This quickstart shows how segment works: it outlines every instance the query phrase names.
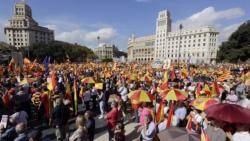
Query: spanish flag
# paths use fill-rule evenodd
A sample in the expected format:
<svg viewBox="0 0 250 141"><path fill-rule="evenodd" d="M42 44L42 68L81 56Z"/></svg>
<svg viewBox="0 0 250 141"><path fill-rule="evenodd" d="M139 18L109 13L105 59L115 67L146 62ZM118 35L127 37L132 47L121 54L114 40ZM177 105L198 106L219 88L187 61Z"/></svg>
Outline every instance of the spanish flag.
<svg viewBox="0 0 250 141"><path fill-rule="evenodd" d="M67 82L66 87L65 98L71 101L72 101L71 92L70 84Z"/></svg>
<svg viewBox="0 0 250 141"><path fill-rule="evenodd" d="M171 103L168 115L167 124L168 129L171 125L174 112L174 101L171 101Z"/></svg>
<svg viewBox="0 0 250 141"><path fill-rule="evenodd" d="M204 91L207 96L211 96L211 91L208 85L209 84L205 84L203 91Z"/></svg>
<svg viewBox="0 0 250 141"><path fill-rule="evenodd" d="M197 84L197 85L195 93L196 94L196 98L200 96L201 92L201 85L199 81Z"/></svg>
<svg viewBox="0 0 250 141"><path fill-rule="evenodd" d="M201 141L211 141L207 134L205 133L204 129L201 129Z"/></svg>
<svg viewBox="0 0 250 141"><path fill-rule="evenodd" d="M101 90L103 89L103 83L95 83L95 88Z"/></svg>
<svg viewBox="0 0 250 141"><path fill-rule="evenodd" d="M211 94L213 96L219 96L220 92L219 91L219 87L216 81L212 83Z"/></svg>
<svg viewBox="0 0 250 141"><path fill-rule="evenodd" d="M163 101L161 101L158 109L156 114L155 119L156 123L160 123L164 118L164 105Z"/></svg>
<svg viewBox="0 0 250 141"><path fill-rule="evenodd" d="M168 70L167 69L164 73L164 82L167 82L169 78L168 74Z"/></svg>
<svg viewBox="0 0 250 141"><path fill-rule="evenodd" d="M78 111L78 102L77 89L77 83L75 78L73 86L74 92L74 103L75 115L77 115Z"/></svg>

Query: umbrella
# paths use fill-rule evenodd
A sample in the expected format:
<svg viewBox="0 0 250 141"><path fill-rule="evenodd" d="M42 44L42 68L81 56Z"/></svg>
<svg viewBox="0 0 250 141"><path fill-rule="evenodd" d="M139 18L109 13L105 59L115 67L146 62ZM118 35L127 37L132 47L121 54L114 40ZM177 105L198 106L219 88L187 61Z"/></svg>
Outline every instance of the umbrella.
<svg viewBox="0 0 250 141"><path fill-rule="evenodd" d="M188 133L185 128L172 127L170 128L159 133L158 132L158 136L160 140L161 141L200 141L200 135L198 134L192 133Z"/></svg>
<svg viewBox="0 0 250 141"><path fill-rule="evenodd" d="M238 105L234 104L231 104L221 103L209 107L209 108L205 110L208 119L212 119L218 121L220 121L233 124L250 124L250 110L242 107Z"/></svg>
<svg viewBox="0 0 250 141"><path fill-rule="evenodd" d="M160 90L164 90L168 88L168 82L167 81L165 82L159 86Z"/></svg>
<svg viewBox="0 0 250 141"><path fill-rule="evenodd" d="M83 83L95 83L94 79L91 77L87 77L85 78L84 78L80 81Z"/></svg>
<svg viewBox="0 0 250 141"><path fill-rule="evenodd" d="M131 91L128 95L129 98L134 101L141 102L151 102L153 98L153 96L147 92L143 90L134 90L136 91Z"/></svg>
<svg viewBox="0 0 250 141"><path fill-rule="evenodd" d="M198 98L193 101L192 101L191 105L197 109L199 110L203 110L202 111L215 104L217 104L220 102L218 100L204 97L199 97L201 98Z"/></svg>
<svg viewBox="0 0 250 141"><path fill-rule="evenodd" d="M180 100L185 100L188 96L188 94L184 91L183 91L176 89L166 89L168 90L164 90L161 94L160 92L160 96L164 99L168 101L173 100L175 101Z"/></svg>

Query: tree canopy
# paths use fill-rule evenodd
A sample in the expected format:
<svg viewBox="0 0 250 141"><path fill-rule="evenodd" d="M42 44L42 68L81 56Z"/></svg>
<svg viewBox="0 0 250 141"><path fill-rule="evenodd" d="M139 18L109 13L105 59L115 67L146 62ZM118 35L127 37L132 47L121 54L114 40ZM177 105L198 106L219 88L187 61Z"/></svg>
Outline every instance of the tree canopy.
<svg viewBox="0 0 250 141"><path fill-rule="evenodd" d="M38 62L42 62L46 56L59 63L69 60L72 62L80 62L88 60L86 59L91 59L95 58L93 51L85 46L83 46L76 44L71 44L66 42L58 41L54 41L47 44L35 44L29 47L21 48L18 50L16 48L12 47L5 43L1 42L0 45L0 57L2 61L3 59L1 58L5 58L4 61L7 62L12 58L10 58L12 50L13 51L21 51L22 52L24 57L28 57L28 49L29 51L29 59L31 60L35 60L35 58Z"/></svg>
<svg viewBox="0 0 250 141"><path fill-rule="evenodd" d="M95 56L92 50L84 46L83 46L76 44L72 44L60 41L54 41L48 44L36 44L30 47L30 48L23 48L22 51L25 57L26 56L28 55L28 49L29 49L29 58L33 60L36 59L41 62L46 56L50 56L52 59L53 60L59 63L64 62L69 59L70 61L75 62L79 62L86 61L86 59L90 59L94 57Z"/></svg>
<svg viewBox="0 0 250 141"><path fill-rule="evenodd" d="M221 46L220 45L219 50L217 54L217 60L220 61L225 62L236 63L239 61L248 61L246 60L250 59L250 21L248 21L244 23L233 33L232 33L228 40L228 41L223 42Z"/></svg>

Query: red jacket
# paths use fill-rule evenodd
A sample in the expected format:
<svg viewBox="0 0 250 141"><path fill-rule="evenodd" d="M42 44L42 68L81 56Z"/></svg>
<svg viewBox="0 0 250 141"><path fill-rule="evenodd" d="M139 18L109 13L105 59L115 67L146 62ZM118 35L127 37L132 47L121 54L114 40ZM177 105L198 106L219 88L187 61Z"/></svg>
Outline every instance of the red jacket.
<svg viewBox="0 0 250 141"><path fill-rule="evenodd" d="M109 128L114 129L116 127L118 116L118 109L116 108L112 108L112 110L111 111L107 113L107 123L108 121L107 125Z"/></svg>

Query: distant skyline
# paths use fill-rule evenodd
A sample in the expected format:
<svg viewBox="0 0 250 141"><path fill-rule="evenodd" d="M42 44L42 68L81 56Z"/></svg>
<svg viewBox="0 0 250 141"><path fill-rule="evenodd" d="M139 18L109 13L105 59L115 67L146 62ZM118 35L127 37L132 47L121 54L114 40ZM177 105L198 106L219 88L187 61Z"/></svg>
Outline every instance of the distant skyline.
<svg viewBox="0 0 250 141"><path fill-rule="evenodd" d="M41 0L26 0L27 4L32 8L33 18L41 25L55 30L55 39L85 45L93 49L97 46L97 36L100 36L100 41L117 45L122 50L127 50L127 41L130 35L133 34L140 36L151 35L155 33L155 24L158 12L165 9L169 10L171 14L172 24L172 31L175 31L181 22L184 28L184 29L195 28L208 25L213 26L220 32L219 38L220 42L226 40L231 33L236 30L238 26L250 18L249 0L198 0L119 0ZM22 0L0 0L0 41L5 41L4 32L4 26L7 24L13 13L14 3Z"/></svg>

